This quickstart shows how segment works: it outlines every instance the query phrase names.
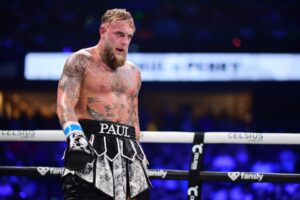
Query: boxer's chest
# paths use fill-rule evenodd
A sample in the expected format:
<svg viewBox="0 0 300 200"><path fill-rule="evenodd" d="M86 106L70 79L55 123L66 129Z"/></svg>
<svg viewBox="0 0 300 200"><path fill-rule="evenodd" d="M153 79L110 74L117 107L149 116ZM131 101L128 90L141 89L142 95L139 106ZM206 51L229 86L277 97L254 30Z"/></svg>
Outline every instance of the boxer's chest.
<svg viewBox="0 0 300 200"><path fill-rule="evenodd" d="M138 85L136 78L130 68L123 68L121 69L117 69L116 71L98 70L88 70L85 77L83 85L84 88L92 92L107 94L107 93L124 94L130 95L136 93L137 87L137 83Z"/></svg>

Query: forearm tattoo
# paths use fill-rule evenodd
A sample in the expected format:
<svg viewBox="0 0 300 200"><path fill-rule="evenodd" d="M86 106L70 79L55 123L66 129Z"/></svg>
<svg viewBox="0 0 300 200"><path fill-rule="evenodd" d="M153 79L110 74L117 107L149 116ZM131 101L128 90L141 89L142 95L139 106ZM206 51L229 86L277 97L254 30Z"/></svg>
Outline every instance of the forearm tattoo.
<svg viewBox="0 0 300 200"><path fill-rule="evenodd" d="M64 110L62 107L61 107L63 110L64 111L60 113L58 117L59 117L60 124L62 125L66 123L67 121L71 120L70 117L70 116L74 116L75 114L74 109L65 108Z"/></svg>

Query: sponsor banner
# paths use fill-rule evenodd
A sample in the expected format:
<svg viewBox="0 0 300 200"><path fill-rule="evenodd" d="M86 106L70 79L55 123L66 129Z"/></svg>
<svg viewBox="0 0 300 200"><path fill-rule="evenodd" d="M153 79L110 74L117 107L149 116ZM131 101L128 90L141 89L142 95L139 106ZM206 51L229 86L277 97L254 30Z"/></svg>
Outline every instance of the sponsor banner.
<svg viewBox="0 0 300 200"><path fill-rule="evenodd" d="M63 173L63 168L47 167L37 167L37 171L43 176L45 176L48 172L49 174L50 175L62 175Z"/></svg>
<svg viewBox="0 0 300 200"><path fill-rule="evenodd" d="M199 143L201 144L197 144L193 145L192 149L193 155L193 159L191 163L191 170L197 170L199 159L201 153L202 155L203 149L203 143Z"/></svg>
<svg viewBox="0 0 300 200"><path fill-rule="evenodd" d="M201 180L199 175L202 168L203 164L204 138L204 134L206 133L200 132L195 132L192 149L192 156L189 173L188 176L188 188L187 195L189 200L197 200L201 199L201 193L202 189Z"/></svg>
<svg viewBox="0 0 300 200"><path fill-rule="evenodd" d="M128 60L134 63L139 67L143 81L279 81L300 80L300 54L273 54L259 53L261 54L249 53L128 53ZM58 80L61 74L65 62L70 53L28 53L25 58L25 66L24 75L27 80Z"/></svg>
<svg viewBox="0 0 300 200"><path fill-rule="evenodd" d="M48 173L48 172L50 168L48 167L39 167L38 166L37 171L43 176Z"/></svg>
<svg viewBox="0 0 300 200"><path fill-rule="evenodd" d="M194 187L189 187L187 191L187 194L189 198L187 199L191 200L194 200L199 199L199 193L198 195L199 191L199 190L198 186L192 186Z"/></svg>
<svg viewBox="0 0 300 200"><path fill-rule="evenodd" d="M168 171L160 170L148 170L147 172L148 176L155 177L159 177L163 179L166 178L167 172Z"/></svg>
<svg viewBox="0 0 300 200"><path fill-rule="evenodd" d="M262 133L252 133L248 132L250 133L240 132L232 132L228 133L227 137L230 139L238 141L246 141L250 143L262 143L264 138Z"/></svg>
<svg viewBox="0 0 300 200"><path fill-rule="evenodd" d="M22 139L30 139L35 137L36 133L34 131L30 130L0 130L0 136L9 137L17 138Z"/></svg>
<svg viewBox="0 0 300 200"><path fill-rule="evenodd" d="M227 174L229 178L233 181L236 181L237 179L244 180L252 180L260 182L263 180L264 175L260 173L250 172L228 172Z"/></svg>

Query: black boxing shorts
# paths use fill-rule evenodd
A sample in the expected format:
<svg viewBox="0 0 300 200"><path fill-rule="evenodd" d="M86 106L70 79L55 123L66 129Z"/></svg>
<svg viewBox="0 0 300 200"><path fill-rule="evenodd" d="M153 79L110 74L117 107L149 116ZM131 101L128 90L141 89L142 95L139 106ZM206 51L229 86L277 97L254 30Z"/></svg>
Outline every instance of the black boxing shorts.
<svg viewBox="0 0 300 200"><path fill-rule="evenodd" d="M115 198L108 195L102 192L96 188L94 187L93 183L89 183L85 181L78 177L71 174L65 175L62 180L63 184L64 198L67 200L114 200ZM134 197L135 200L149 200L150 198L150 194L149 190L146 190Z"/></svg>
<svg viewBox="0 0 300 200"><path fill-rule="evenodd" d="M147 159L138 141L136 141L134 127L118 123L105 121L89 120L79 120L79 121L86 136L88 138L95 150L96 156L93 162L87 164L84 169L76 171L71 171L65 168L62 180L65 199L110 199L123 200L129 197L139 199L149 199L149 191L151 184L147 175Z"/></svg>

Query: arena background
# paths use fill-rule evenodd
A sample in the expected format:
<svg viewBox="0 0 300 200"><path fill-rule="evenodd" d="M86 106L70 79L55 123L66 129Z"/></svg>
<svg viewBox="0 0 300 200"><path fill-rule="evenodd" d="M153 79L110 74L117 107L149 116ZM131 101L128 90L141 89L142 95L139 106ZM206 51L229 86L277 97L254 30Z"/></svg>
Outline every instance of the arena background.
<svg viewBox="0 0 300 200"><path fill-rule="evenodd" d="M27 52L70 52L96 44L99 38L98 29L101 15L109 8L125 8L132 12L136 22L137 31L130 47L130 52L183 53L214 53L218 52L245 53L300 53L300 11L300 2L295 0L280 1L238 0L228 1L224 0L148 1L123 1L113 0L109 1L55 0L13 0L0 2L1 29L0 34L0 130L27 130L60 129L55 112L56 91L57 81L27 81L24 76L24 59ZM280 81L215 81L193 82L143 82L140 94L140 122L142 130L181 131L243 131L266 132L285 132L300 133L299 103L300 99L299 80ZM250 171L299 173L299 156L300 150L299 146L275 145L207 145L204 162L204 170L227 171ZM300 184L260 183L226 183L204 182L203 187L203 199L281 199L300 199ZM0 142L0 166L62 166L62 153L65 147L63 142L44 142L36 143ZM0 176L0 199L19 199L54 200L63 199L59 179L51 178L36 178L9 176ZM159 169L189 169L191 145L183 144L143 144L150 163L150 168ZM187 181L166 181L154 180L150 199L174 200L186 198Z"/></svg>

